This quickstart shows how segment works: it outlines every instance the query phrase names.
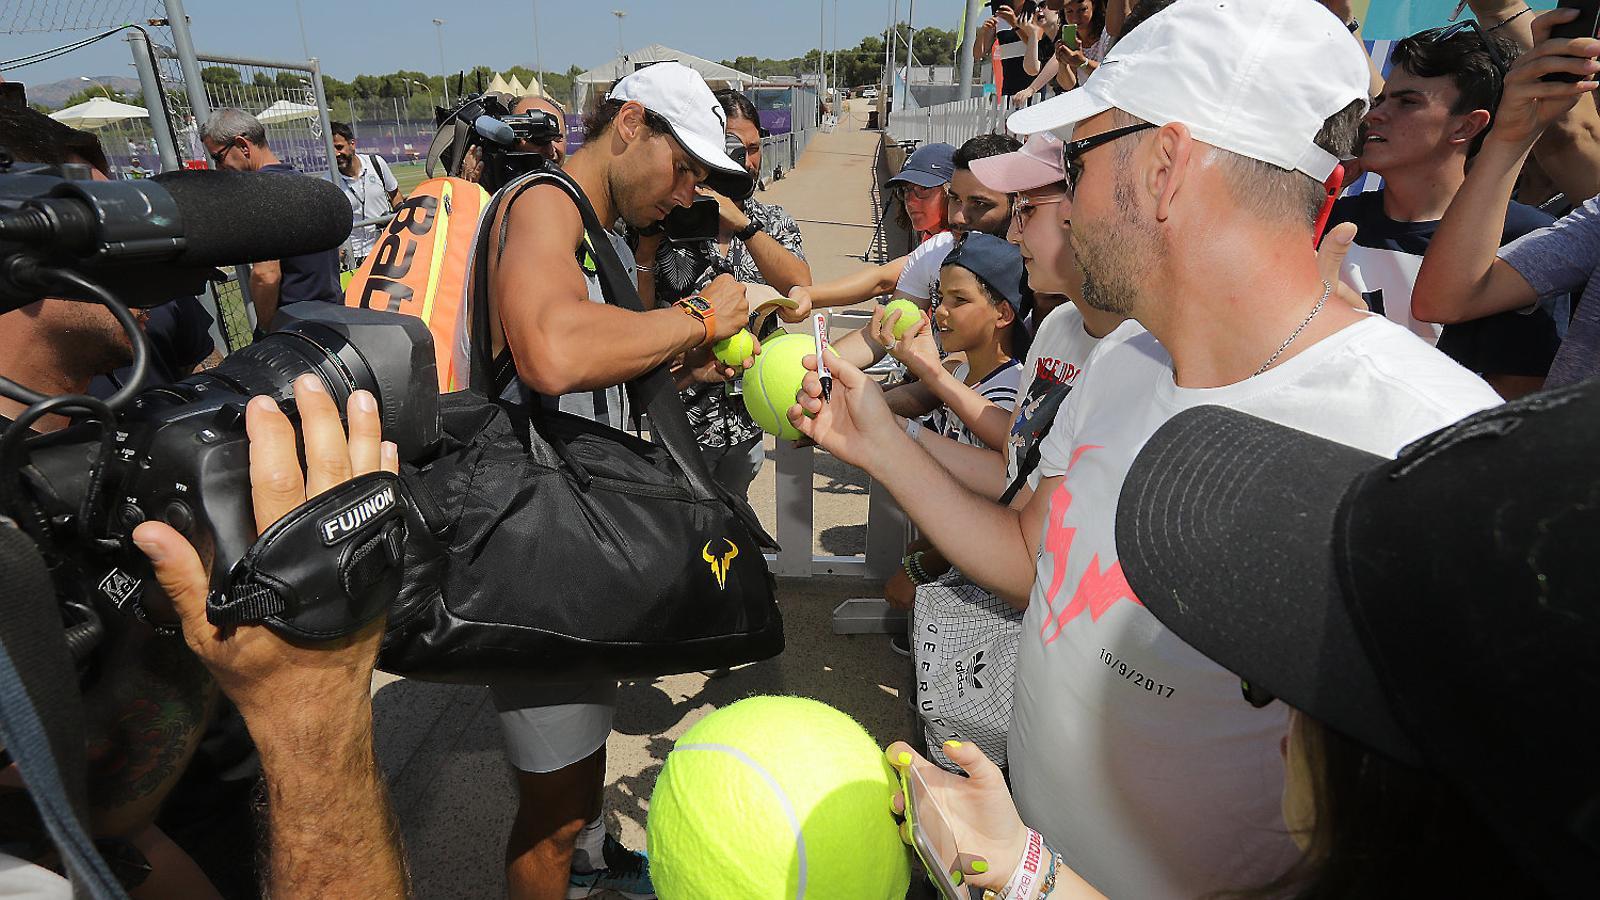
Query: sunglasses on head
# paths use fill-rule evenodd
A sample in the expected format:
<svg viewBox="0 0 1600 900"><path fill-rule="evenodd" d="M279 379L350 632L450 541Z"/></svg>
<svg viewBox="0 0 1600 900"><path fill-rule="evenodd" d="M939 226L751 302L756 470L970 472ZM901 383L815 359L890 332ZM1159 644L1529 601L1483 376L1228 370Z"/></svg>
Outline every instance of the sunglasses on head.
<svg viewBox="0 0 1600 900"><path fill-rule="evenodd" d="M1510 64L1476 19L1465 19L1452 24L1420 33L1416 37L1422 41L1435 44L1441 43L1468 29L1475 33L1483 44L1493 66L1502 81L1509 70Z"/></svg>

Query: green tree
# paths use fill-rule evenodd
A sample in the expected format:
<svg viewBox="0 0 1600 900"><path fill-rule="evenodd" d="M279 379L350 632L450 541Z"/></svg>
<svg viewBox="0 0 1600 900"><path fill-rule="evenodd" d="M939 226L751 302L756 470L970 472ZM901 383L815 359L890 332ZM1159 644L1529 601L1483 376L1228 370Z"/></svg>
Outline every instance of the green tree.
<svg viewBox="0 0 1600 900"><path fill-rule="evenodd" d="M107 98L107 90L95 84L70 96L63 104L62 109L87 102L96 97ZM115 89L109 89L109 98L115 102L137 105L143 105L143 100L136 96L130 96Z"/></svg>
<svg viewBox="0 0 1600 900"><path fill-rule="evenodd" d="M272 89L276 87L276 83L272 76L265 72L261 71L256 71L252 78L252 83L256 88L268 90Z"/></svg>
<svg viewBox="0 0 1600 900"><path fill-rule="evenodd" d="M235 68L223 66L208 66L201 69L201 79L208 86L240 85L244 82L241 73Z"/></svg>

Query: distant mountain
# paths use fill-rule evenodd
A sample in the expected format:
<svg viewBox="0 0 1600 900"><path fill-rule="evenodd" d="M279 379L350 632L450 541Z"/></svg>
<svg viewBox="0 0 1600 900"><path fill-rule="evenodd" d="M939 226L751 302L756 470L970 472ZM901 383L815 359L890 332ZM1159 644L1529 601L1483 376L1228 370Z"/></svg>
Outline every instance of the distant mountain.
<svg viewBox="0 0 1600 900"><path fill-rule="evenodd" d="M26 83L28 101L42 104L52 109L58 109L65 105L65 100L82 91L95 85L74 78L43 84ZM124 76L94 76L94 82L107 86L114 93L120 93L134 97L142 97L141 86L138 79Z"/></svg>

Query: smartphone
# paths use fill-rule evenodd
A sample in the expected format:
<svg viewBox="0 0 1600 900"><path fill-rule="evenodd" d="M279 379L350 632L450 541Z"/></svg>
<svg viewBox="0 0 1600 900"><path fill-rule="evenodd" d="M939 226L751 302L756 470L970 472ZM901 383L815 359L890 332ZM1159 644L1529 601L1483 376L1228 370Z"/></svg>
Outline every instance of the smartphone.
<svg viewBox="0 0 1600 900"><path fill-rule="evenodd" d="M1594 38L1600 31L1600 0L1560 0L1557 8L1578 10L1579 14L1573 21L1554 26L1551 32L1551 39ZM1572 73L1559 72L1548 74L1542 77L1542 81L1557 81L1573 83L1581 80L1581 76Z"/></svg>
<svg viewBox="0 0 1600 900"><path fill-rule="evenodd" d="M970 894L953 880L950 873L956 868L958 853L953 830L944 812L934 799L921 772L928 764L916 761L902 773L901 779L906 801L906 807L913 840L913 848L943 900L970 900Z"/></svg>
<svg viewBox="0 0 1600 900"><path fill-rule="evenodd" d="M1078 26L1071 24L1066 24L1061 27L1059 41L1067 47L1074 50L1079 49L1078 36Z"/></svg>
<svg viewBox="0 0 1600 900"><path fill-rule="evenodd" d="M697 196L691 206L674 208L664 221L665 234L670 243L689 244L716 241L720 234L720 210L718 200L707 196Z"/></svg>

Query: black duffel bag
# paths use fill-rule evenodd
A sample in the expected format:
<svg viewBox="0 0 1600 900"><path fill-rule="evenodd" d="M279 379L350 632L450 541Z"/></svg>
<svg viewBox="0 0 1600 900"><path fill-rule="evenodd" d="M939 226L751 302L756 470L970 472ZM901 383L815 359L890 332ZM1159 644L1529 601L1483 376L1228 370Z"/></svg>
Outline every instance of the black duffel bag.
<svg viewBox="0 0 1600 900"><path fill-rule="evenodd" d="M495 211L534 183L558 184L580 209L607 303L642 312L636 291L582 191L562 172L528 175L504 188L485 212L474 256L472 390L441 396L442 443L432 457L404 473L413 513L406 582L391 613L378 667L410 678L486 684L505 679L560 682L648 677L726 667L773 657L783 650L782 624L763 550L776 547L745 500L733 496L710 476L665 365L627 385L634 409L647 413L652 441L550 408L484 399L500 393L489 371L488 265Z"/></svg>

